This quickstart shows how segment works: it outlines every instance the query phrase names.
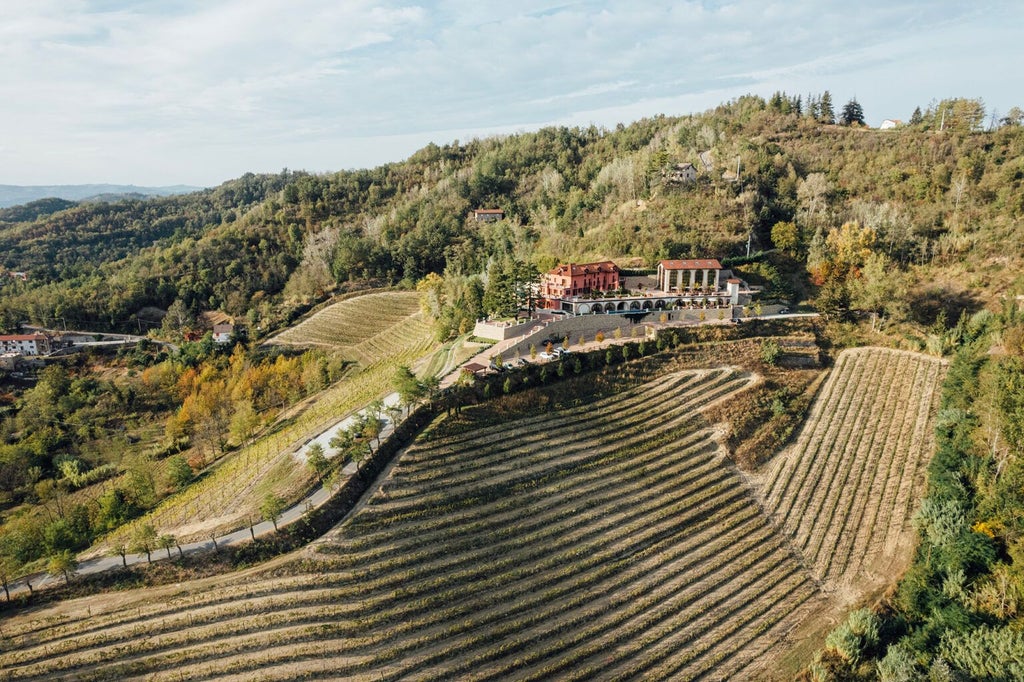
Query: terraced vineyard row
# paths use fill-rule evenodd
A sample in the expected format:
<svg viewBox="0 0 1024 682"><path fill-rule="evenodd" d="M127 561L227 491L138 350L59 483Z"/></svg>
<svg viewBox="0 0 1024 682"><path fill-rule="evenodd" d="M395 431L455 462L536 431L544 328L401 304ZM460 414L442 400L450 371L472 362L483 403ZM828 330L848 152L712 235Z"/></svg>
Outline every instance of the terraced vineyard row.
<svg viewBox="0 0 1024 682"><path fill-rule="evenodd" d="M933 420L945 363L932 357L880 348L863 348L843 352L821 390L809 418L795 443L778 456L763 476L765 506L785 534L792 539L817 578L829 586L862 582L861 571L877 571L893 557L901 538L911 537L910 521L914 503L923 491L925 467L933 448ZM874 568L864 566L870 560Z"/></svg>
<svg viewBox="0 0 1024 682"><path fill-rule="evenodd" d="M417 292L387 291L367 294L344 300L324 308L299 324L274 337L269 343L308 346L322 346L338 350L367 366L387 357L396 349L403 346L408 339L430 334L426 324L419 319L419 300Z"/></svg>
<svg viewBox="0 0 1024 682"><path fill-rule="evenodd" d="M376 680L421 679L507 680L588 679L760 679L773 677L772 662L784 652L787 635L820 629L846 602L832 591L842 583L854 595L878 559L894 556L928 455L934 392L944 367L936 360L890 350L844 351L818 395L804 430L765 472L751 481L731 465L717 439L722 427L707 423L703 409L732 398L757 379L734 369L690 370L669 374L609 399L452 435L430 430L402 454L377 491L354 516L297 557L290 570L274 569L56 607L5 622L0 667L10 679L288 679L318 677Z"/></svg>

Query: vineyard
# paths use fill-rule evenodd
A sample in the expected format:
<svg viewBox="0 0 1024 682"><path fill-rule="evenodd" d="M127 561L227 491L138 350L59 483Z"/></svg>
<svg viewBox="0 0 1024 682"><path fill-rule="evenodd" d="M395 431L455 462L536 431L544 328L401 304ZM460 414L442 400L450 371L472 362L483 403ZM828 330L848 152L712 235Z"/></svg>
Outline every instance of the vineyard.
<svg viewBox="0 0 1024 682"><path fill-rule="evenodd" d="M829 590L856 585L863 589L872 582L886 584L892 579L891 566L907 559L916 537L909 522L923 490L926 466L933 449L933 420L945 365L941 360L912 353L874 348L862 348L842 352L814 404L806 424L794 444L778 455L761 477L766 510L802 554L815 577Z"/></svg>
<svg viewBox="0 0 1024 682"><path fill-rule="evenodd" d="M939 362L904 353L868 349L843 353L815 401L810 419L795 441L752 482L734 467L720 443L723 428L703 415L721 402L739 400L758 377L732 368L675 371L593 403L465 429L432 428L407 449L358 513L286 563L237 575L55 606L5 623L0 665L8 679L285 679L335 677L372 680L425 679L761 679L769 677L795 631L834 615L837 601L828 585L891 546L916 499L915 482L926 459L934 390L943 370Z"/></svg>
<svg viewBox="0 0 1024 682"><path fill-rule="evenodd" d="M285 345L318 346L335 350L350 359L367 366L401 351L410 340L429 337L430 331L427 324L419 318L419 295L415 292L388 291L364 294L326 307L295 326L274 337L269 343Z"/></svg>
<svg viewBox="0 0 1024 682"><path fill-rule="evenodd" d="M403 292L387 292L357 297L331 306L286 334L304 327L311 333L326 335L329 325L338 324L337 335L354 341L348 348L366 365L307 401L301 410L281 428L233 453L209 475L168 499L144 518L113 533L106 544L128 541L137 523L149 523L161 533L173 533L183 542L206 539L214 532L221 534L244 527L259 517L258 507L264 494L270 490L289 499L297 498L312 482L312 472L295 459L295 453L302 443L351 412L392 391L395 372L400 365L413 365L435 346L429 326L420 320L418 312L408 313L409 295ZM388 316L372 334L375 317L368 312L376 308L386 308L396 301L407 311L399 324ZM357 326L362 332L358 340L348 326ZM351 325L353 319L360 319L360 325Z"/></svg>

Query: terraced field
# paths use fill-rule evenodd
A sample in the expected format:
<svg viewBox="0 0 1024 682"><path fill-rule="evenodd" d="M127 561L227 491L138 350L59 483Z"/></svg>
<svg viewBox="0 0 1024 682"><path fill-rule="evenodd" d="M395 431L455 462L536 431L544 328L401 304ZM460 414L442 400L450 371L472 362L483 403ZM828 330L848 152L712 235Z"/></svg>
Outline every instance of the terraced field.
<svg viewBox="0 0 1024 682"><path fill-rule="evenodd" d="M861 348L843 352L813 405L808 421L796 441L774 460L761 478L766 509L804 557L815 577L829 590L859 587L849 599L853 600L870 583L888 583L892 576L888 569L907 557L915 536L909 522L923 491L926 464L934 449L933 420L946 363L928 356L878 348Z"/></svg>
<svg viewBox="0 0 1024 682"><path fill-rule="evenodd" d="M844 353L824 386L802 435L754 485L730 463L717 439L721 427L708 423L701 412L718 401L734 399L757 378L729 368L673 372L609 399L457 435L426 435L404 452L371 498L353 517L296 557L243 574L62 604L10 619L4 625L0 666L9 679L294 679L298 678L507 680L588 679L767 679L793 633L833 617L840 601L828 587L844 566L867 565L891 539L890 524L904 521L915 498L912 480L928 455L926 448L939 362L877 349ZM895 403L904 417L891 436L843 426L847 420L882 418ZM883 478L867 474L878 450L887 470Z"/></svg>
<svg viewBox="0 0 1024 682"><path fill-rule="evenodd" d="M381 292L348 299L329 307L281 336L296 339L310 337L322 339L334 336L342 353L361 363L358 370L307 401L307 405L282 429L239 450L202 480L170 498L145 517L118 530L108 538L108 543L127 541L138 523L150 523L161 533L175 534L181 541L204 540L213 532L222 533L246 527L251 519L259 519L259 505L265 493L272 490L288 499L296 498L311 484L313 473L293 456L304 442L351 412L391 392L396 369L401 365L412 366L436 346L430 327L420 319L415 292Z"/></svg>
<svg viewBox="0 0 1024 682"><path fill-rule="evenodd" d="M419 296L416 292L400 291L387 291L366 294L341 301L319 311L299 324L272 338L268 343L275 344L326 347L337 351L355 361L367 366L398 353L411 343L430 337L429 325L422 321L419 311Z"/></svg>

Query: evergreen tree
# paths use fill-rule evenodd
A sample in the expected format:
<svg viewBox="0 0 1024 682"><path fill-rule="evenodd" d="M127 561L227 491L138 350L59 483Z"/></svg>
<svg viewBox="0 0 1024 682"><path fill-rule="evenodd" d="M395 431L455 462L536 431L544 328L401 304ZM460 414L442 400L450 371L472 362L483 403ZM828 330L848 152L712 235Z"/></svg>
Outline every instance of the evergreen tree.
<svg viewBox="0 0 1024 682"><path fill-rule="evenodd" d="M911 116L909 121L910 125L918 125L922 123L924 119L920 106L917 106Z"/></svg>
<svg viewBox="0 0 1024 682"><path fill-rule="evenodd" d="M835 124L835 116L830 92L826 90L821 97L819 105L818 119L820 123L831 124Z"/></svg>
<svg viewBox="0 0 1024 682"><path fill-rule="evenodd" d="M814 95L809 93L806 102L806 106L803 113L809 118L816 120L818 119L819 110L819 100Z"/></svg>
<svg viewBox="0 0 1024 682"><path fill-rule="evenodd" d="M490 265L482 302L486 312L499 317L511 316L515 311L515 301L513 281L505 262L496 259Z"/></svg>
<svg viewBox="0 0 1024 682"><path fill-rule="evenodd" d="M864 125L864 116L862 108L855 97L846 103L843 107L839 121L841 125L848 126L856 124L860 125Z"/></svg>

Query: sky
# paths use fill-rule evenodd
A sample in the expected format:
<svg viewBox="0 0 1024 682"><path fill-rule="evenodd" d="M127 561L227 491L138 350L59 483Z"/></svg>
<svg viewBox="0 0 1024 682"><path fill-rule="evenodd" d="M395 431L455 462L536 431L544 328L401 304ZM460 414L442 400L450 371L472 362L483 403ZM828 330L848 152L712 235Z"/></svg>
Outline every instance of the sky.
<svg viewBox="0 0 1024 682"><path fill-rule="evenodd" d="M538 129L547 125L613 126L647 116L698 113L746 93L832 94L836 109L855 96L873 127L886 118L908 119L914 108L948 97L981 97L991 112L1024 105L1024 3L1017 0L931 1L735 0L552 0L437 0L0 0L0 185L101 183L212 186L248 172L277 172L284 168L320 172L369 167L404 159L423 145Z"/></svg>

